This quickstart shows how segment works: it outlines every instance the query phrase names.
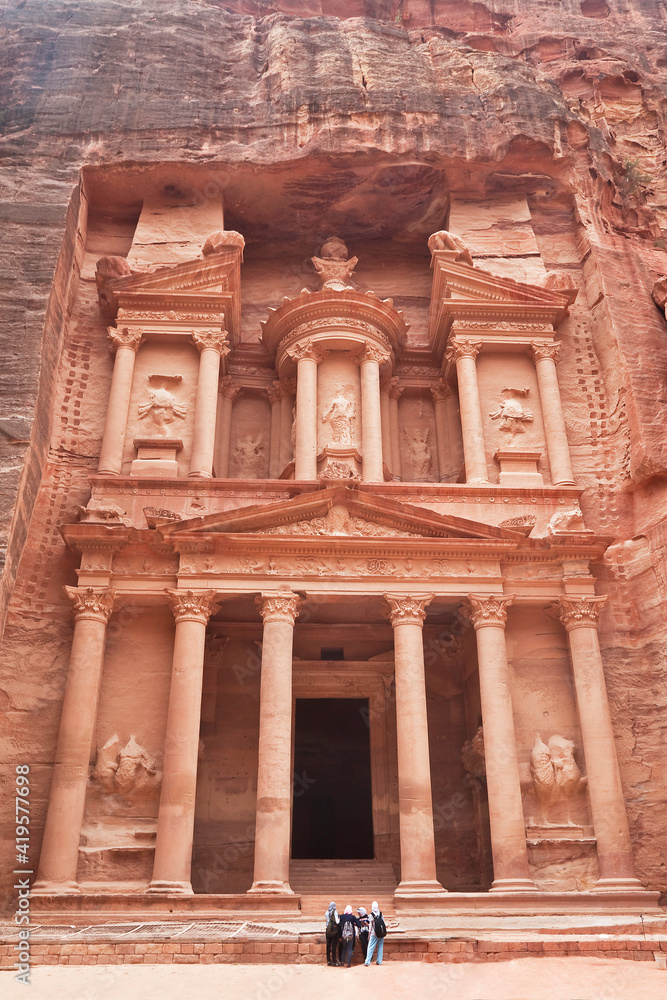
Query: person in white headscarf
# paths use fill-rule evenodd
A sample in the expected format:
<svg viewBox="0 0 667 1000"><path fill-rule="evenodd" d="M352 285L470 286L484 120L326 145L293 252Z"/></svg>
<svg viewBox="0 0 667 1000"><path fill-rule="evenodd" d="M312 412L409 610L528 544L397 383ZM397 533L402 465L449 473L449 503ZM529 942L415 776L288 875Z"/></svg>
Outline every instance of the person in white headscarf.
<svg viewBox="0 0 667 1000"><path fill-rule="evenodd" d="M384 923L377 901L372 901L371 912L369 919L370 933L366 958L364 964L367 968L370 964L377 945L377 955L376 964L382 964L383 954L384 935L380 936L376 935L376 923L378 919L382 920L382 927Z"/></svg>
<svg viewBox="0 0 667 1000"><path fill-rule="evenodd" d="M326 948L327 962L327 966L338 966L341 964L337 954L340 937L339 918L336 908L336 903L331 901L325 915Z"/></svg>
<svg viewBox="0 0 667 1000"><path fill-rule="evenodd" d="M359 919L353 915L351 905L347 905L343 914L340 920L340 933L343 946L342 959L342 963L346 968L351 968L351 960L356 940L356 934L361 925Z"/></svg>

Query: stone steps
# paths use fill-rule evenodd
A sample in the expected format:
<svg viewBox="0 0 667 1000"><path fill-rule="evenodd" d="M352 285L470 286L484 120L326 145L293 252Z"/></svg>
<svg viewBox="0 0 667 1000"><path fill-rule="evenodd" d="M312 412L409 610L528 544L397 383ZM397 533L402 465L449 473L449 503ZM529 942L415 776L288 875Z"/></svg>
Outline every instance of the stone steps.
<svg viewBox="0 0 667 1000"><path fill-rule="evenodd" d="M336 902L340 913L349 902L355 911L360 904L370 911L371 902L376 899L384 915L394 916L393 896L397 883L391 864L368 860L328 860L292 860L290 867L290 884L293 890L301 895L301 914L319 917L324 914L331 899Z"/></svg>

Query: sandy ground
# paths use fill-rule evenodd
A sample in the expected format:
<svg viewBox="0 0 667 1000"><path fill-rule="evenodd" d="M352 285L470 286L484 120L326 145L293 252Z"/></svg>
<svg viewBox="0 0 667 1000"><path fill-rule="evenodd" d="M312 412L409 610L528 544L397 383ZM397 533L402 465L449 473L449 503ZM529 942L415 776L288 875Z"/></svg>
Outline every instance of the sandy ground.
<svg viewBox="0 0 667 1000"><path fill-rule="evenodd" d="M165 966L35 967L29 987L14 982L11 973L0 973L0 996L5 1000L173 1000L322 1000L355 1000L370 997L387 1000L542 1000L660 1000L667 997L667 974L651 962L578 958L522 959L486 964L430 964L386 962L381 967L342 969L308 965Z"/></svg>

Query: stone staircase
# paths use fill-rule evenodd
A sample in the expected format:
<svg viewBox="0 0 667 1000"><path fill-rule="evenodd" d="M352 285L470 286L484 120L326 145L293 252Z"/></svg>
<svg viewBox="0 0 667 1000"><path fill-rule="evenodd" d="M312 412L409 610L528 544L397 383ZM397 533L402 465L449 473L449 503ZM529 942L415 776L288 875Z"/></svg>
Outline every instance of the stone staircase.
<svg viewBox="0 0 667 1000"><path fill-rule="evenodd" d="M336 902L339 913L343 912L346 905L351 904L355 913L358 906L363 906L370 912L371 902L376 899L385 917L393 917L395 913L393 896L397 881L391 864L370 860L309 860L292 860L290 864L290 884L294 892L301 894L301 911L304 916L323 917L331 899Z"/></svg>

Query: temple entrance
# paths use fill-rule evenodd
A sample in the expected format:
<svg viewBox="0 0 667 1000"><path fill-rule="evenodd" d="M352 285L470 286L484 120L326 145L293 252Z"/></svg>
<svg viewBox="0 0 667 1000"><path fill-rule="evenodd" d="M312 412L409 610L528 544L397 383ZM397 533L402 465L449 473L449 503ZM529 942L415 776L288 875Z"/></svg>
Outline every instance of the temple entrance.
<svg viewBox="0 0 667 1000"><path fill-rule="evenodd" d="M370 731L368 725L368 699L340 698L298 698L296 702L295 720L292 855L293 859L369 859L374 857L370 747Z"/></svg>

